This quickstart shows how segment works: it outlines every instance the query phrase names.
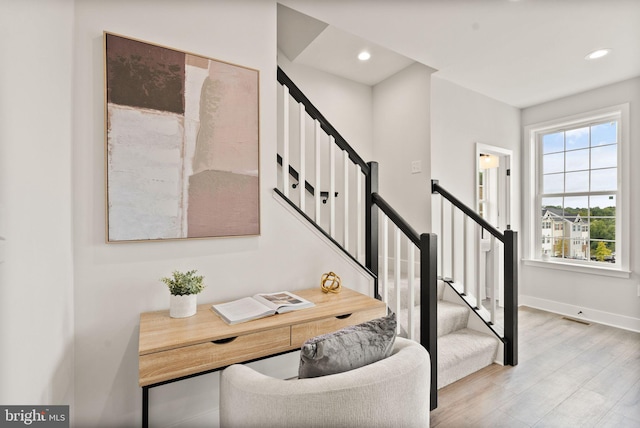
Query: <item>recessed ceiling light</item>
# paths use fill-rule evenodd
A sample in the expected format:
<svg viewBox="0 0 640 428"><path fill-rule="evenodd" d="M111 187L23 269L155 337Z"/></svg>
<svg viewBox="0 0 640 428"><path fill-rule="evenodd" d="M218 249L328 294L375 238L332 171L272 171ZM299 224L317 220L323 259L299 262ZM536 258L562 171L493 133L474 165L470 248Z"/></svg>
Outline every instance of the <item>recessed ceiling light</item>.
<svg viewBox="0 0 640 428"><path fill-rule="evenodd" d="M371 55L370 53L366 51L362 51L362 52L358 54L358 59L362 61L366 61L370 59Z"/></svg>
<svg viewBox="0 0 640 428"><path fill-rule="evenodd" d="M590 60L601 58L607 55L611 52L611 49L606 48L608 49L599 49L592 52L585 56L585 59Z"/></svg>

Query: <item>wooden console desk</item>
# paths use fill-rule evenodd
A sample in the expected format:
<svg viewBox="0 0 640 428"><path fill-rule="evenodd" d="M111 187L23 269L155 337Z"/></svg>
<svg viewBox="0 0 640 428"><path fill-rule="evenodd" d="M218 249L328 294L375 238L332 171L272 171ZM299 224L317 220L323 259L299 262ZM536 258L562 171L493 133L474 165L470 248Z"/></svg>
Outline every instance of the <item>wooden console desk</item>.
<svg viewBox="0 0 640 428"><path fill-rule="evenodd" d="M148 427L148 394L150 388L219 370L235 363L242 363L299 349L304 341L315 336L386 315L385 303L351 290L343 288L339 294L325 294L318 288L293 291L297 295L314 302L316 306L234 325L228 325L211 310L211 304L199 305L195 316L179 319L169 318L169 310L142 313L140 317L139 350L139 384L143 389L143 427Z"/></svg>

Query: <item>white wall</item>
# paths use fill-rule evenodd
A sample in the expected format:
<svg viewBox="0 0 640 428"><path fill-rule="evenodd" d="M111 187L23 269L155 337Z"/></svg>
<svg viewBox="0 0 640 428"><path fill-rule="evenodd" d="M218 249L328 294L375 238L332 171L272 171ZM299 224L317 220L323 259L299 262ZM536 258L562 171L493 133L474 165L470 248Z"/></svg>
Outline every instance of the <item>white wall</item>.
<svg viewBox="0 0 640 428"><path fill-rule="evenodd" d="M0 215L0 234L6 241L0 240L0 359L0 404L73 404L73 280L71 227L72 221L71 154L72 148L71 129L73 11L73 1L61 0L44 2L33 0L20 1L0 0L0 53L3 59L0 69Z"/></svg>
<svg viewBox="0 0 640 428"><path fill-rule="evenodd" d="M431 198L429 187L431 172L430 131L430 99L431 95L430 84L431 74L434 70L422 64L415 63L374 86L373 112L374 146L374 158L379 164L379 175L380 195L419 233L431 232ZM421 173L412 174L411 163L418 160L421 164Z"/></svg>
<svg viewBox="0 0 640 428"><path fill-rule="evenodd" d="M321 272L336 271L350 287L366 292L369 281L299 222L290 220L289 212L273 199L270 189L276 186L276 93L276 2L257 0L154 2L135 0L129 2L0 0L0 51L6 60L0 70L0 236L7 238L0 250L0 337L2 341L0 403L71 404L75 426L136 426L140 423L141 391L137 384L137 341L139 312L168 307L168 293L158 279L176 269L196 268L206 276L208 288L199 296L201 302L230 299L260 291L316 286ZM104 243L104 112L102 32L106 30L256 68L261 70L261 175L262 233L260 237L108 245ZM472 142L500 145L500 141L520 140L515 110L435 79L432 85L431 175L445 182L456 173L445 168L451 157L461 153L474 153ZM558 273L525 266L520 274L523 294L564 303L576 298L587 307L638 317L635 280L606 280L607 292L602 291L603 278L558 277ZM151 390L151 422L153 426L216 426L217 374L213 374ZM524 111L525 123L632 99L633 136L640 135L636 110L640 84L637 80ZM262 362L261 369L286 376L295 364L294 358ZM638 269L639 228L632 224L632 269ZM456 180L451 184L472 195L473 181ZM464 160L462 174L471 174L472 163ZM637 146L632 152L632 165L639 163ZM639 212L638 200L633 198L631 212ZM638 183L638 171L632 171L632 182ZM359 19L355 11L342 19ZM331 23L331 15L318 17Z"/></svg>
<svg viewBox="0 0 640 428"><path fill-rule="evenodd" d="M75 223L76 389L76 423L80 426L131 426L140 423L141 392L137 385L137 354L138 314L143 311L167 308L168 293L158 279L176 269L198 269L205 277L208 288L198 297L201 302L225 300L264 291L315 287L322 273L331 270L339 273L347 286L366 292L370 282L320 241L273 199L271 190L276 186L276 13L276 2L251 1L175 2L150 3L142 0L125 2L78 2L76 13L76 81L74 147ZM102 30L117 33L255 68L260 70L261 166L261 237L129 244L104 244L103 109ZM217 373L151 390L151 425L168 426L185 420L184 425L215 424L217 401ZM269 369L278 370L278 364L267 365Z"/></svg>
<svg viewBox="0 0 640 428"><path fill-rule="evenodd" d="M282 52L278 52L278 64L282 69L302 91L312 103L362 158L365 162L372 161L373 141L373 92L371 86L366 85L343 78L306 66L291 62Z"/></svg>
<svg viewBox="0 0 640 428"><path fill-rule="evenodd" d="M432 172L433 179L439 180L439 184L471 208L475 210L476 162L476 142L513 151L511 174L511 229L520 232L520 180L521 176L520 159L520 110L508 105L440 78L435 74L431 80L432 94L431 118L432 122L431 146ZM460 251L456 251L455 272L451 273L451 261L445 257L441 257L443 274L461 282L463 277L463 264ZM436 195L432 202L435 233L439 234L441 197ZM450 252L449 236L438 236L439 244L444 244L444 251ZM470 278L475 278L470 253L467 258ZM456 248L462 248L462 233L457 234ZM448 211L445 211L445 231L447 226ZM462 230L461 223L455 230Z"/></svg>
<svg viewBox="0 0 640 428"><path fill-rule="evenodd" d="M0 403L5 404L71 404L74 426L139 426L141 418L141 391L137 382L138 313L168 307L168 290L158 279L176 269L198 269L205 277L208 288L199 296L200 302L225 300L263 291L317 287L321 273L332 270L340 274L345 285L363 292L370 291L370 280L338 255L274 199L270 190L276 186L276 120L276 3L254 0L151 2L142 0L123 2L89 1L2 1L1 21L3 65L0 69L1 101L0 235L7 239L2 246L0 327L2 335ZM142 243L105 244L103 34L104 30L260 69L261 155L261 213L262 235L258 237ZM213 426L217 425L218 376L213 374L151 390L151 426ZM295 353L275 361L267 360L257 366L281 377L297 372Z"/></svg>
<svg viewBox="0 0 640 428"><path fill-rule="evenodd" d="M432 177L438 180L442 186L471 208L475 207L476 142L499 147L513 151L512 186L512 216L513 222L512 229L519 230L519 190L521 173L519 165L520 153L520 110L508 105L440 78L435 74L431 80L432 90L432 129L431 140Z"/></svg>
<svg viewBox="0 0 640 428"><path fill-rule="evenodd" d="M374 86L372 104L372 151L368 152L355 140L354 148L360 152L365 161L376 160L380 165L380 183L381 195L420 233L430 231L430 198L427 184L430 180L430 154L429 105L430 90L429 75L435 70L420 64L415 64ZM357 36L403 54L401 45L392 46L388 43L393 39L393 34L382 31L365 17L388 15L388 9L397 6L384 2L369 2L365 9L357 2L329 2L298 0L281 0L282 4ZM411 175L411 164L413 160L422 160L422 173ZM409 2L401 7L417 7ZM395 189L397 184L402 184L402 188ZM336 96L329 101L336 103ZM341 127L335 126L341 134ZM309 90L319 91L310 86ZM295 74L291 78L296 82ZM307 90L306 84L302 91Z"/></svg>
<svg viewBox="0 0 640 428"><path fill-rule="evenodd" d="M581 310L583 318L636 330L640 330L640 299L637 288L640 281L640 228L637 221L640 210L640 193L636 190L640 179L640 172L636 166L640 164L640 147L638 143L640 136L640 77L572 96L524 109L522 113L522 124L525 126L624 103L630 103L630 134L631 138L629 150L630 162L630 204L631 226L627 238L630 243L630 269L632 273L630 279L624 279L577 273L526 265L522 267L520 278L521 302L534 306L574 316Z"/></svg>
<svg viewBox="0 0 640 428"><path fill-rule="evenodd" d="M429 148L430 130L430 74L435 70L420 64L416 63L386 79L373 87L355 82L289 61L281 51L278 60L280 66L327 119L366 162L374 160L379 163L380 177L380 194L420 233L430 231L430 195L428 188L431 161ZM421 162L422 172L418 174L411 174L411 163L414 159ZM292 163L296 162L295 155Z"/></svg>

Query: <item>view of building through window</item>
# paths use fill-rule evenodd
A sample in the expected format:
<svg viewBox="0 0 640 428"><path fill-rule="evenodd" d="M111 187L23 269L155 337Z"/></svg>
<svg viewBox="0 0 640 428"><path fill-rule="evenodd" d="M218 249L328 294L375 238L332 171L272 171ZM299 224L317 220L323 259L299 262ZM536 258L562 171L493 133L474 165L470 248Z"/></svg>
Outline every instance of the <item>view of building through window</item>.
<svg viewBox="0 0 640 428"><path fill-rule="evenodd" d="M555 130L541 135L539 142L539 150L541 162L540 204L541 210L541 252L543 256L568 259L615 263L616 249L616 205L618 185L618 120L590 124L563 130Z"/></svg>

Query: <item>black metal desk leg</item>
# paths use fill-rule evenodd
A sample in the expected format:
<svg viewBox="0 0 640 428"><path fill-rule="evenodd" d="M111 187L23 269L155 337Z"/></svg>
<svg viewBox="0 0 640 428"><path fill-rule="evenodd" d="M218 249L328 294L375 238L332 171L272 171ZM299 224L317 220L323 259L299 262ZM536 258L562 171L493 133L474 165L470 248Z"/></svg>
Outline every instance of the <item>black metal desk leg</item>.
<svg viewBox="0 0 640 428"><path fill-rule="evenodd" d="M149 415L149 387L145 386L143 387L142 388L142 427L144 428L148 428L149 423L148 419Z"/></svg>

